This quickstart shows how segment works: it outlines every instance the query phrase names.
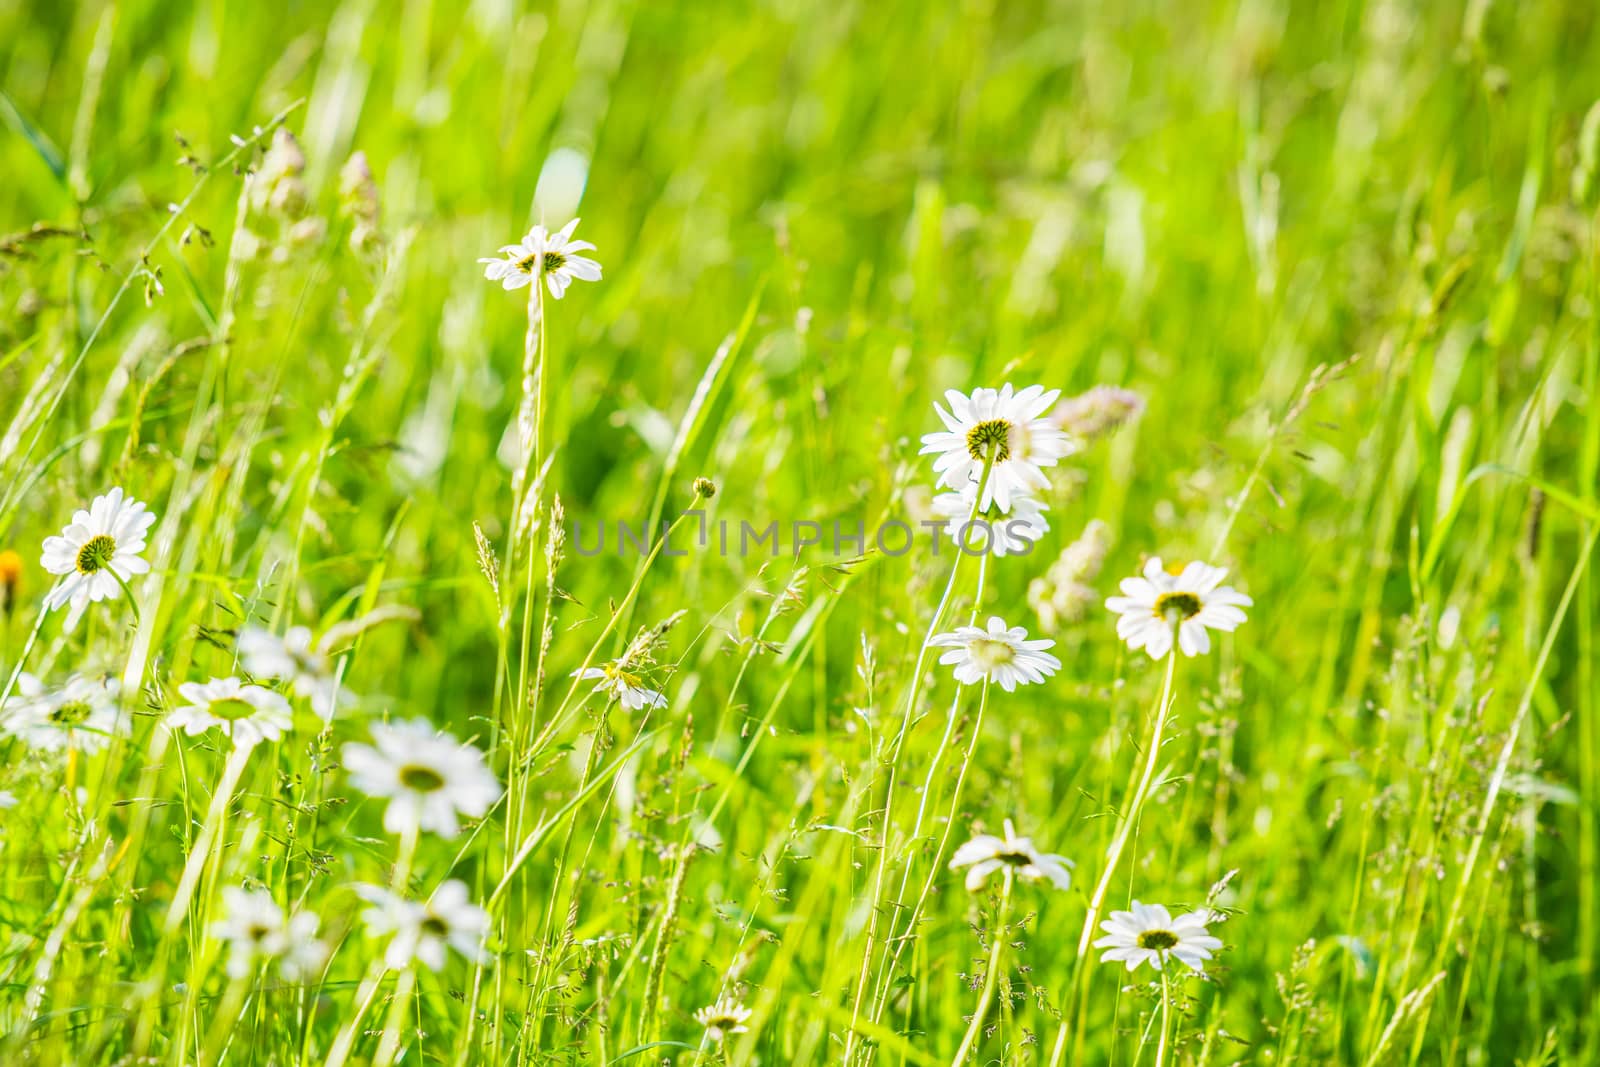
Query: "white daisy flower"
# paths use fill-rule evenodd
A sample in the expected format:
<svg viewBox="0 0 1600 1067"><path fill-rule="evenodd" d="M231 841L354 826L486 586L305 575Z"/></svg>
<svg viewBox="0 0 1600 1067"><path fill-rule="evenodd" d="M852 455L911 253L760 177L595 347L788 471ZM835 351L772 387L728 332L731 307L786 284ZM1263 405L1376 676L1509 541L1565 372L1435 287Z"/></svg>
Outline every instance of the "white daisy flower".
<svg viewBox="0 0 1600 1067"><path fill-rule="evenodd" d="M442 884L425 904L410 900L379 886L363 884L355 886L356 892L371 905L363 914L369 933L375 937L391 936L384 957L388 969L400 971L419 961L435 972L443 970L450 947L473 962L487 962L490 958L480 945L489 928L489 917L485 911L470 902L467 885L458 880L450 880Z"/></svg>
<svg viewBox="0 0 1600 1067"><path fill-rule="evenodd" d="M258 963L276 961L283 976L291 982L313 978L327 960L328 946L316 937L321 921L313 912L299 912L288 918L270 892L229 886L223 889L225 917L210 927L212 936L229 944L229 954L226 969L231 978L245 978L252 974Z"/></svg>
<svg viewBox="0 0 1600 1067"><path fill-rule="evenodd" d="M146 548L146 536L156 517L139 501L126 497L120 487L95 498L88 510L78 510L61 535L44 539L40 564L48 572L61 578L45 598L46 609L52 611L71 604L64 628L73 630L89 604L122 596L123 587L135 576L149 572L150 564L139 555Z"/></svg>
<svg viewBox="0 0 1600 1067"><path fill-rule="evenodd" d="M575 218L559 231L551 234L543 225L535 226L519 244L501 247L499 256L480 258L478 262L485 265L485 278L500 282L505 290L514 290L535 283L542 276L552 296L559 300L574 279L597 281L602 277L601 264L577 253L596 249L590 242L571 240L579 220Z"/></svg>
<svg viewBox="0 0 1600 1067"><path fill-rule="evenodd" d="M986 551L998 557L1027 554L1051 527L1043 514L1049 510L1048 505L1031 496L1013 497L1010 514L1001 513L995 505L979 512L968 526L968 517L974 515L973 504L977 494L977 482L971 482L961 492L943 492L932 498L931 507L935 513L947 518L951 538L959 537L965 529L965 551L976 554Z"/></svg>
<svg viewBox="0 0 1600 1067"><path fill-rule="evenodd" d="M315 713L325 720L331 719L340 704L351 700L351 694L340 686L331 660L313 639L309 628L302 626L293 627L281 638L265 628L251 625L243 628L238 639L238 652L246 670L253 678L279 680L288 683L293 692L308 702Z"/></svg>
<svg viewBox="0 0 1600 1067"><path fill-rule="evenodd" d="M753 1014L752 1010L740 1004L728 995L722 995L711 1005L697 1010L692 1017L704 1028L707 1035L713 1042L720 1042L727 1036L749 1032L747 1023Z"/></svg>
<svg viewBox="0 0 1600 1067"><path fill-rule="evenodd" d="M1208 629L1230 632L1247 619L1241 608L1253 605L1252 598L1220 584L1227 571L1195 560L1175 574L1164 570L1160 557L1150 558L1141 577L1124 579L1120 584L1124 595L1107 598L1105 608L1119 615L1116 631L1132 650L1144 649L1153 659L1160 659L1170 651L1176 628L1178 647L1189 658L1208 652L1211 646Z"/></svg>
<svg viewBox="0 0 1600 1067"><path fill-rule="evenodd" d="M0 790L0 810L7 810L17 806L18 801L14 794L8 790Z"/></svg>
<svg viewBox="0 0 1600 1067"><path fill-rule="evenodd" d="M960 492L981 479L986 460L994 460L983 490L982 507L986 510L994 503L1002 513L1011 511L1014 500L1047 488L1049 483L1041 468L1052 465L1075 449L1068 435L1052 420L1041 417L1059 395L1059 390L1045 391L1041 385L1030 386L1014 394L1009 383L999 390L979 388L969 396L952 389L944 394L951 408L934 405L947 430L923 435L921 454L937 454L933 466L941 486Z"/></svg>
<svg viewBox="0 0 1600 1067"><path fill-rule="evenodd" d="M192 736L214 727L233 740L237 747L248 747L262 741L276 741L293 726L290 704L283 696L260 686L244 684L237 676L223 679L214 678L206 684L190 682L179 686L179 694L190 703L175 709L165 721L170 729L182 729Z"/></svg>
<svg viewBox="0 0 1600 1067"><path fill-rule="evenodd" d="M458 813L475 818L484 815L501 794L500 783L485 763L482 751L436 729L424 719L378 724L371 729L375 746L349 742L342 747L343 761L353 785L370 796L392 798L384 814L384 828L398 834L420 829L451 839L459 833Z"/></svg>
<svg viewBox="0 0 1600 1067"><path fill-rule="evenodd" d="M619 702L626 711L637 711L646 708L664 708L668 704L664 694L643 685L640 676L627 670L620 663L609 663L601 667L590 667L574 672L573 677L583 680L598 680L595 692L604 691Z"/></svg>
<svg viewBox="0 0 1600 1067"><path fill-rule="evenodd" d="M969 891L977 891L992 873L1009 867L1021 879L1031 882L1047 880L1058 889L1066 890L1070 887L1072 862L1061 855L1041 852L1032 845L1031 838L1017 836L1012 822L1008 818L1004 823L1004 837L980 833L958 848L948 865L951 870L969 867L964 884Z"/></svg>
<svg viewBox="0 0 1600 1067"><path fill-rule="evenodd" d="M954 666L955 679L962 684L974 684L981 680L994 681L1009 694L1019 684L1040 683L1060 669L1060 660L1043 650L1053 647L1055 641L1047 639L1029 640L1023 627L1009 628L1001 618L994 616L988 619L987 629L975 626L963 626L954 631L936 635L930 640L930 645L951 649L940 657L939 663Z"/></svg>
<svg viewBox="0 0 1600 1067"><path fill-rule="evenodd" d="M18 675L10 695L0 707L0 722L3 722L8 715L17 711L25 704L42 696L46 689L37 677L23 670ZM3 693L7 675L0 672L0 693Z"/></svg>
<svg viewBox="0 0 1600 1067"><path fill-rule="evenodd" d="M1130 911L1115 911L1099 925L1108 935L1093 942L1095 947L1108 949L1101 957L1102 962L1124 962L1131 973L1140 963L1147 962L1160 971L1170 955L1195 970L1203 974L1205 961L1211 959L1214 951L1223 947L1223 942L1206 931L1208 923L1220 921L1220 917L1205 909L1195 911L1174 919L1163 905L1145 905L1135 900Z"/></svg>
<svg viewBox="0 0 1600 1067"><path fill-rule="evenodd" d="M129 732L118 705L119 683L112 677L74 676L58 689L47 692L32 676L22 675L18 681L17 696L6 704L5 728L33 748L52 751L70 749L92 754L105 748L113 738Z"/></svg>

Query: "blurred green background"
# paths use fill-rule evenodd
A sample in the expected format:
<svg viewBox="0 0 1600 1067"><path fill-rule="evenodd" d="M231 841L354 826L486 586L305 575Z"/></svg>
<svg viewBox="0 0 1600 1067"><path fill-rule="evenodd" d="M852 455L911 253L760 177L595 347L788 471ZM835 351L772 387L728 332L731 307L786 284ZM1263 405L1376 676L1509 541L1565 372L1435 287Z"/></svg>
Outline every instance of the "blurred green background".
<svg viewBox="0 0 1600 1067"><path fill-rule="evenodd" d="M1190 1057L1212 1061L1540 1062L1540 1050L1594 1063L1600 926L1594 586L1584 577L1542 672L1533 666L1595 508L1598 8L1581 2L671 3L578 2L11 3L0 8L0 365L0 542L28 558L77 504L114 481L176 515L173 487L221 486L172 534L187 550L155 639L157 664L186 661L201 629L230 627L239 602L293 573L286 614L311 623L351 615L365 596L417 607L417 622L372 631L347 675L371 712L421 713L466 735L481 729L494 686L495 610L475 556L472 522L504 540L526 305L483 280L475 258L576 214L606 273L550 307L552 486L572 518L643 521L664 478L668 513L689 504L693 476L717 481L713 517L757 523L915 515L930 473L914 452L942 389L1039 382L1071 393L1110 382L1146 396L1142 420L1059 469L1049 537L1035 554L995 566L988 609L1037 630L1024 593L1092 517L1115 531L1101 595L1148 554L1220 557L1257 606L1228 650L1180 669L1182 734L1134 863L1132 895L1194 902L1231 869L1228 976L1197 995ZM671 968L677 1027L714 993L733 946L750 954L743 980L775 997L749 1044L770 1062L823 1062L837 1018L809 1010L814 997L847 1008L875 849L811 827L870 812L875 740L857 727L898 718L862 693L861 649L872 648L888 693L903 685L947 563L919 555L861 565L834 605L832 557L812 550L797 588L805 641L736 671L794 563L693 555L652 569L632 622L643 626L686 608L670 690L698 745L685 782L667 778L675 735L653 744L631 823L590 813L586 931L658 915L672 819L648 807L699 782L733 791L718 853L693 865ZM1011 814L1092 881L1157 676L1123 656L1100 611L1054 635L1067 668L1053 685L992 703L962 816L992 827ZM960 893L943 892L894 1027L939 1056L964 1027L972 941ZM284 111L305 158L306 207L296 220L241 204L228 141ZM1012 1040L1051 1040L1082 905L1040 900ZM553 670L575 668L639 561L606 557L565 564ZM382 243L354 251L338 173L359 149L380 190ZM1529 713L1480 864L1464 860L1524 685ZM671 470L666 461L705 368L754 309L704 417ZM1101 975L1091 1062L1132 1054L1111 977ZM1433 961L1449 976L1388 1048L1379 1036ZM723 708L748 730L774 700L773 732L739 775L740 736L713 736ZM120 280L145 249L162 293L137 282L86 348ZM261 247L231 279L227 253L240 221ZM917 783L943 716L938 694L917 739ZM1293 410L1316 366L1358 358ZM342 381L355 388L310 478ZM65 381L55 417L29 422L39 396ZM178 223L149 244L200 175L209 175ZM7 667L32 623L19 614L7 626ZM138 974L137 934L107 970ZM548 797L571 791L571 769L555 768ZM1484 464L1545 480L1544 495ZM1445 922L1459 891L1468 923ZM746 918L771 940L736 937Z"/></svg>

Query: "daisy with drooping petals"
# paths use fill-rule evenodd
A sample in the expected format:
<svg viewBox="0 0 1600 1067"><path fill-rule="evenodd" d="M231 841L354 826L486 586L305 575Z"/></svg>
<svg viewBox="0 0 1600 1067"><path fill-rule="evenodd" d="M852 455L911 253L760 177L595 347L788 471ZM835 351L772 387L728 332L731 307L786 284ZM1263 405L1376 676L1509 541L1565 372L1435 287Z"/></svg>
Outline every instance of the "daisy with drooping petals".
<svg viewBox="0 0 1600 1067"><path fill-rule="evenodd" d="M211 935L229 945L227 972L233 978L248 978L259 962L277 961L281 974L290 981L298 981L313 976L327 959L328 945L316 938L321 919L313 913L301 911L288 918L270 892L230 886L223 889L225 917L211 926Z"/></svg>
<svg viewBox="0 0 1600 1067"><path fill-rule="evenodd" d="M1038 384L1014 393L1009 382L999 390L980 388L968 396L952 389L945 394L949 410L936 403L936 411L948 429L923 436L921 454L935 454L934 470L940 474L939 485L960 492L971 483L983 482L981 506L985 511L994 503L1002 513L1011 511L1015 498L1026 497L1050 485L1042 469L1074 451L1071 440L1057 424L1042 416L1059 395L1059 390L1046 391ZM987 480L982 477L986 463L991 464Z"/></svg>
<svg viewBox="0 0 1600 1067"><path fill-rule="evenodd" d="M179 686L179 693L189 703L177 709L168 716L165 724L172 729L182 729L192 736L217 727L241 749L263 741L276 741L293 726L289 702L281 695L260 686L245 684L235 676L223 679L214 678L206 684L190 682Z"/></svg>
<svg viewBox="0 0 1600 1067"><path fill-rule="evenodd" d="M551 234L543 225L535 226L518 244L501 247L499 256L480 258L478 262L485 265L485 278L500 282L504 289L512 290L535 284L542 276L553 298L560 300L573 279L599 281L603 273L599 262L578 253L595 250L593 243L573 240L572 235L579 220L575 218L560 230Z"/></svg>
<svg viewBox="0 0 1600 1067"><path fill-rule="evenodd" d="M583 680L598 680L595 691L604 691L619 702L626 711L635 711L647 708L664 708L667 704L666 697L661 692L653 690L643 685L640 676L627 670L620 663L608 663L601 667L585 668L575 672L573 677Z"/></svg>
<svg viewBox="0 0 1600 1067"><path fill-rule="evenodd" d="M1056 888L1064 890L1070 887L1072 862L1061 855L1041 852L1033 846L1031 838L1017 836L1012 821L1008 818L1003 825L1004 837L987 834L977 835L957 849L949 864L951 870L969 867L965 881L968 891L977 891L992 873L1009 868L1017 877L1030 882L1047 880Z"/></svg>
<svg viewBox="0 0 1600 1067"><path fill-rule="evenodd" d="M253 678L286 681L294 693L307 700L315 713L325 720L331 719L340 704L350 699L352 694L340 687L334 665L328 656L313 639L309 628L302 626L292 627L282 638L264 628L252 625L244 628L238 637L238 652L246 670Z"/></svg>
<svg viewBox="0 0 1600 1067"><path fill-rule="evenodd" d="M1013 497L1010 514L1003 514L994 506L978 512L969 524L969 516L974 516L973 505L977 495L977 482L972 482L961 492L943 492L934 497L931 503L933 511L947 519L950 534L953 539L964 537L963 551L975 555L987 552L999 557L1029 554L1034 546L1050 528L1044 513L1049 506L1030 496Z"/></svg>
<svg viewBox="0 0 1600 1067"><path fill-rule="evenodd" d="M51 751L74 750L92 754L105 748L112 739L128 732L128 726L119 708L120 683L113 677L74 676L58 689L47 691L28 675L22 675L18 683L19 700L6 702L5 728L34 748Z"/></svg>
<svg viewBox="0 0 1600 1067"><path fill-rule="evenodd" d="M697 1010L692 1017L705 1029L707 1037L714 1042L720 1042L727 1036L749 1032L747 1023L753 1014L752 1010L740 1004L730 996L723 994L711 1005Z"/></svg>
<svg viewBox="0 0 1600 1067"><path fill-rule="evenodd" d="M474 818L484 815L501 794L501 787L478 748L460 743L450 734L440 732L424 719L374 725L371 733L375 744L348 743L343 746L343 762L354 786L370 796L391 798L384 816L384 828L398 834L427 830L451 839L459 833L458 813Z"/></svg>
<svg viewBox="0 0 1600 1067"><path fill-rule="evenodd" d="M355 891L371 906L362 914L369 933L376 937L391 936L384 958L388 969L399 971L419 962L436 972L443 969L450 947L473 962L488 962L489 956L483 951L481 943L489 928L489 917L484 910L471 903L467 886L459 880L449 880L439 886L430 900L424 903L408 899L379 886L364 884L355 886Z"/></svg>
<svg viewBox="0 0 1600 1067"><path fill-rule="evenodd" d="M1242 608L1252 606L1252 598L1220 584L1227 571L1195 560L1175 574L1163 569L1161 557L1152 557L1146 564L1142 577L1124 579L1120 584L1124 595L1107 598L1105 608L1119 615L1116 631L1132 650L1144 649L1152 659L1160 659L1171 650L1176 630L1178 647L1189 658L1208 652L1211 646L1208 629L1230 632L1247 619Z"/></svg>
<svg viewBox="0 0 1600 1067"><path fill-rule="evenodd" d="M955 678L962 684L974 684L981 680L994 681L1009 694L1017 685L1039 683L1060 669L1060 660L1043 650L1053 647L1055 641L1047 639L1029 640L1023 627L1009 628L1000 617L989 618L986 628L963 626L954 631L935 635L930 642L932 646L948 648L938 662L953 666Z"/></svg>
<svg viewBox="0 0 1600 1067"><path fill-rule="evenodd" d="M45 598L46 609L52 611L70 604L64 628L73 630L89 604L121 596L124 586L135 576L149 572L150 564L139 555L146 548L146 536L156 517L139 501L126 497L120 487L95 498L88 510L79 510L60 536L46 538L42 546L41 567L61 579Z"/></svg>
<svg viewBox="0 0 1600 1067"><path fill-rule="evenodd" d="M1174 919L1163 905L1146 905L1134 900L1129 911L1115 911L1100 925L1107 935L1094 942L1094 947L1108 949L1101 957L1101 962L1124 962L1129 972L1148 961L1156 970L1162 970L1168 957L1174 957L1197 972L1204 973L1204 962L1211 959L1213 952L1223 947L1223 941L1207 933L1207 924L1219 921L1221 917L1205 909L1192 912Z"/></svg>

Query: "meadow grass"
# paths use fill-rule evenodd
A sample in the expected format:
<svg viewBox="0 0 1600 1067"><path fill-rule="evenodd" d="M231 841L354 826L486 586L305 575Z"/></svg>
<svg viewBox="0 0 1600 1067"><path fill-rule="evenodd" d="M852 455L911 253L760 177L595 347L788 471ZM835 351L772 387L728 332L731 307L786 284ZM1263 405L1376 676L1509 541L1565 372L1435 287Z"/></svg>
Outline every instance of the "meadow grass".
<svg viewBox="0 0 1600 1067"><path fill-rule="evenodd" d="M1531 1064L1600 1062L1600 599L1588 564L1600 524L1600 12L1585 3L1424 2L684 3L340 0L331 4L21 3L0 5L0 547L0 860L0 1063L13 1064L615 1063ZM1049 532L1024 556L882 550L876 529L931 518L933 401L1003 383L1136 392L1143 412L1049 468ZM288 683L292 728L254 748L168 725L186 684L252 673L239 641L252 628L277 636L307 626L345 700L330 722ZM346 749L418 717L483 751L496 796L453 834L390 828ZM1217 563L1254 606L1205 656L1153 659L1124 646L1102 601L1151 557ZM156 514L140 574L66 628L42 545L115 485ZM1224 947L1201 973L1100 963L1100 921L1135 900L1206 910ZM957 685L929 638L994 614L1054 641L1061 671L1036 686ZM577 216L605 275L564 295L486 282L477 258ZM370 899L443 900L453 879L488 918L434 965L388 959ZM235 968L225 927L243 887L318 923L305 974L264 957ZM1074 866L1070 890L1006 874L969 893L951 855L1006 821ZM24 727L33 679L52 693L74 678L115 680L115 725L53 748ZM667 703L626 710L573 672L620 662ZM1079 591L1051 564L1087 531ZM795 549L795 523L815 523L823 543ZM618 523L658 534L618 549ZM738 545L776 521L781 544Z"/></svg>

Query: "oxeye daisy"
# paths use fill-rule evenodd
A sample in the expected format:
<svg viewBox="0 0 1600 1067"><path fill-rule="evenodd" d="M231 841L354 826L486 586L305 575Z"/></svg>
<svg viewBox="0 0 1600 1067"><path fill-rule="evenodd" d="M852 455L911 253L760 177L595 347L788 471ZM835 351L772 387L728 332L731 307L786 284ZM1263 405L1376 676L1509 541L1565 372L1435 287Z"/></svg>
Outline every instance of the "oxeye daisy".
<svg viewBox="0 0 1600 1067"><path fill-rule="evenodd" d="M259 626L247 626L240 632L237 650L246 670L253 678L279 680L288 683L294 693L307 700L314 712L325 720L331 719L339 705L350 698L350 694L340 687L332 661L313 639L310 629L302 626L292 628L281 637Z"/></svg>
<svg viewBox="0 0 1600 1067"><path fill-rule="evenodd" d="M299 912L288 918L269 891L230 887L223 889L225 918L210 927L212 936L229 944L227 972L233 978L244 978L252 974L258 963L276 961L283 976L292 982L312 977L327 959L328 947L316 937L321 921L313 912Z"/></svg>
<svg viewBox="0 0 1600 1067"><path fill-rule="evenodd" d="M384 956L387 968L398 971L419 962L436 972L443 969L450 947L471 961L487 962L489 958L480 945L489 927L489 917L484 910L471 903L467 886L459 880L450 880L439 886L430 900L424 903L407 899L379 886L363 884L354 889L371 906L362 914L369 933L375 937L391 937Z"/></svg>
<svg viewBox="0 0 1600 1067"><path fill-rule="evenodd" d="M1164 569L1159 556L1148 560L1141 577L1124 579L1120 584L1124 595L1110 597L1104 602L1107 609L1118 615L1117 632L1132 650L1144 649L1153 659L1160 659L1171 650L1175 631L1179 648L1187 657L1207 653L1211 646L1208 629L1230 632L1247 619L1242 608L1252 606L1252 598L1220 584L1227 571L1195 560L1174 573Z"/></svg>
<svg viewBox="0 0 1600 1067"><path fill-rule="evenodd" d="M964 550L976 555L986 551L996 556L1026 555L1051 527L1044 515L1049 506L1031 496L1013 497L1010 514L1002 513L993 505L977 513L969 525L969 517L974 515L973 505L977 495L977 483L973 482L960 492L943 492L934 497L931 503L933 511L947 519L952 539L966 533Z"/></svg>
<svg viewBox="0 0 1600 1067"><path fill-rule="evenodd" d="M713 1004L695 1011L693 1018L705 1029L707 1037L714 1042L720 1042L728 1036L748 1032L747 1022L753 1015L752 1011L727 995L721 995Z"/></svg>
<svg viewBox="0 0 1600 1067"><path fill-rule="evenodd" d="M499 256L480 258L478 262L485 265L485 278L500 282L504 289L513 290L536 283L542 276L553 298L560 300L573 279L599 281L603 273L599 262L578 253L595 250L593 243L571 239L579 220L575 218L559 231L552 233L537 225L517 244L501 247Z"/></svg>
<svg viewBox="0 0 1600 1067"><path fill-rule="evenodd" d="M27 672L19 672L10 695L0 703L0 728L3 732L21 736L19 724L25 717L31 720L35 703L43 696L45 689L37 677ZM0 694L4 693L5 675L0 674Z"/></svg>
<svg viewBox="0 0 1600 1067"><path fill-rule="evenodd" d="M1053 647L1055 641L1047 639L1029 640L1023 627L1009 628L1000 617L989 617L987 628L964 626L954 631L936 635L930 640L931 645L950 649L938 660L941 664L954 666L954 676L961 684L974 684L981 680L995 681L1005 692L1012 692L1018 684L1040 683L1060 669L1060 660L1043 650Z"/></svg>
<svg viewBox="0 0 1600 1067"><path fill-rule="evenodd" d="M945 394L950 409L934 405L947 430L924 435L921 454L934 454L940 485L955 491L964 491L970 483L983 481L981 508L998 505L1000 512L1010 512L1015 498L1029 496L1050 485L1042 469L1074 451L1070 437L1053 421L1042 416L1059 395L1059 390L1046 391L1037 384L1014 393L1009 382L999 390L981 388L968 395L952 389ZM982 479L985 463L991 464L987 480Z"/></svg>
<svg viewBox="0 0 1600 1067"><path fill-rule="evenodd" d="M135 576L149 572L150 564L138 554L145 550L148 530L156 518L141 502L127 497L119 486L94 499L88 510L78 510L60 536L46 538L42 546L41 567L61 579L46 596L45 607L51 611L70 605L64 627L73 630L89 604L120 596L125 585Z"/></svg>
<svg viewBox="0 0 1600 1067"><path fill-rule="evenodd" d="M118 707L119 684L114 678L79 676L70 679L58 689L48 691L26 675L19 678L18 693L21 699L6 704L6 728L33 748L52 751L66 749L95 753L106 747L113 738L127 732L127 725Z"/></svg>
<svg viewBox="0 0 1600 1067"><path fill-rule="evenodd" d="M422 719L405 722L376 724L371 731L375 745L348 743L343 746L343 762L354 786L370 796L391 798L384 816L384 828L395 833L410 833L425 829L451 839L459 833L458 813L475 818L484 815L501 794L500 783L486 765L482 751L438 730Z"/></svg>
<svg viewBox="0 0 1600 1067"><path fill-rule="evenodd" d="M1033 845L1030 838L1017 836L1012 821L1004 820L1004 837L980 833L958 848L948 865L951 870L969 867L964 884L969 891L977 891L992 873L1009 868L1017 877L1030 882L1047 880L1056 888L1064 890L1070 887L1072 862L1061 855L1041 852Z"/></svg>
<svg viewBox="0 0 1600 1067"><path fill-rule="evenodd" d="M1133 971L1141 963L1148 962L1160 971L1170 955L1194 970L1203 973L1205 961L1211 959L1214 951L1223 947L1223 942L1208 933L1207 926L1220 918L1208 910L1194 911L1174 919L1165 906L1146 905L1134 900L1129 911L1115 911L1100 925L1107 935L1094 942L1094 947L1108 949L1101 957L1101 962L1124 962L1128 971Z"/></svg>
<svg viewBox="0 0 1600 1067"><path fill-rule="evenodd" d="M214 678L208 683L184 683L179 688L180 695L189 703L176 709L165 719L168 728L185 730L189 735L196 735L216 727L242 749L264 740L275 741L293 726L289 702L280 694L259 686L245 684L235 676L223 679Z"/></svg>
<svg viewBox="0 0 1600 1067"><path fill-rule="evenodd" d="M604 691L619 702L626 711L635 711L647 708L664 708L667 704L666 697L660 692L644 686L639 675L628 670L621 663L608 663L601 667L585 668L575 672L573 677L583 680L597 680L595 691Z"/></svg>

